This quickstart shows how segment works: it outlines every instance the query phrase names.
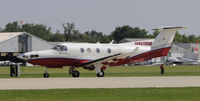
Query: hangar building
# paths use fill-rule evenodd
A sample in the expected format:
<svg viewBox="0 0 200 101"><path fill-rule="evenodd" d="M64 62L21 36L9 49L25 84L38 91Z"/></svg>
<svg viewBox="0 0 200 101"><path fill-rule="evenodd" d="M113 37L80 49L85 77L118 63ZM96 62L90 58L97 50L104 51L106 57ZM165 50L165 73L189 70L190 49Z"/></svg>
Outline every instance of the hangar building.
<svg viewBox="0 0 200 101"><path fill-rule="evenodd" d="M16 57L18 54L27 52L31 51L35 51L49 49L53 47L53 45L46 41L35 36L25 32L1 32L0 35L0 61L4 61L8 60L14 62L24 62L24 61L19 59Z"/></svg>

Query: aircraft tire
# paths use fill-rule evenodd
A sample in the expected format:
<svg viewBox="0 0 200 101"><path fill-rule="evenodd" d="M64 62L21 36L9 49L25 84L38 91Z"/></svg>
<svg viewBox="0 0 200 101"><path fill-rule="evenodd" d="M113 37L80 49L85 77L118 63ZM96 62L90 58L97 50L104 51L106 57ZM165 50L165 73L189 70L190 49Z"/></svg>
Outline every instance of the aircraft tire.
<svg viewBox="0 0 200 101"><path fill-rule="evenodd" d="M77 71L73 71L72 74L73 77L79 77L80 75L79 71L75 70Z"/></svg>
<svg viewBox="0 0 200 101"><path fill-rule="evenodd" d="M43 77L44 75L44 78L49 78L49 73L44 73Z"/></svg>
<svg viewBox="0 0 200 101"><path fill-rule="evenodd" d="M102 71L98 73L97 76L98 77L104 77L104 73L105 74L103 70L100 70Z"/></svg>

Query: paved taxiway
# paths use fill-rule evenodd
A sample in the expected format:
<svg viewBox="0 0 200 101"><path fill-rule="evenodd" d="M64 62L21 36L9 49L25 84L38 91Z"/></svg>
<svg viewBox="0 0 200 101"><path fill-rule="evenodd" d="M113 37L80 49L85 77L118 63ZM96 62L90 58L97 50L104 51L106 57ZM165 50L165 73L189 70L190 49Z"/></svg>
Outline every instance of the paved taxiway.
<svg viewBox="0 0 200 101"><path fill-rule="evenodd" d="M172 76L166 77L162 76L164 77L109 77L99 78L95 77L83 78L47 78L49 79L43 78L14 78L0 79L0 88L1 90L6 89L53 89L72 88L136 88L155 87L200 87L200 76Z"/></svg>

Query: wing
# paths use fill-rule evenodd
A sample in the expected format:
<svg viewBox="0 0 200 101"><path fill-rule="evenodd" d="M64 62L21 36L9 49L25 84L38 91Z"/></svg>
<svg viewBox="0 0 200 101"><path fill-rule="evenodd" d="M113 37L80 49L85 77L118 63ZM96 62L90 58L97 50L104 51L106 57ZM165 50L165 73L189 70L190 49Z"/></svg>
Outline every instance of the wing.
<svg viewBox="0 0 200 101"><path fill-rule="evenodd" d="M137 48L132 51L133 52L123 53L119 53L112 55L101 58L87 62L81 64L81 66L91 65L100 64L104 62L113 61L114 59L125 58L131 55L133 55L137 53L139 49L139 47L137 47Z"/></svg>

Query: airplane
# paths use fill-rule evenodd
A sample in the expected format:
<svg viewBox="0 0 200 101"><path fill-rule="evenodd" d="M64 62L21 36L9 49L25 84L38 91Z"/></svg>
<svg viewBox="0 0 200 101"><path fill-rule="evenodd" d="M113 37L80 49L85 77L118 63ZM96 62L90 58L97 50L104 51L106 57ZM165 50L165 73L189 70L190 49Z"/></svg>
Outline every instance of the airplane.
<svg viewBox="0 0 200 101"><path fill-rule="evenodd" d="M51 49L47 50L36 51L28 52L23 54L19 54L17 57L25 60L29 63L33 64L34 65L39 65L45 67L46 69L45 68L44 78L48 78L49 76L48 71L47 73L48 68L61 68L64 66L69 66L69 74L70 74L74 77L79 77L80 75L79 71L75 69L81 67L88 70L96 70L96 73L97 77L104 77L105 74L104 71L108 66L117 66L130 63L142 61L150 60L153 58L162 57L167 55L171 47L176 31L180 29L184 29L186 27L178 26L179 27L173 26L168 26L164 27L159 27L152 30L157 30L160 32L156 37L154 40L149 40L153 42L143 42L142 44L137 42L132 42L116 44L113 44L113 40L112 42L107 44L95 43L62 43L57 45Z"/></svg>
<svg viewBox="0 0 200 101"><path fill-rule="evenodd" d="M198 62L199 61L190 59L186 58L180 57L171 58L173 57L168 57L166 61L166 63L170 65L175 65L173 64L177 65L181 65L186 64L184 65L193 64L197 64Z"/></svg>
<svg viewBox="0 0 200 101"><path fill-rule="evenodd" d="M181 58L176 58L178 57L174 58L168 57L166 61L166 64L170 64L168 65L173 64L171 65L176 64L182 64L183 62Z"/></svg>

